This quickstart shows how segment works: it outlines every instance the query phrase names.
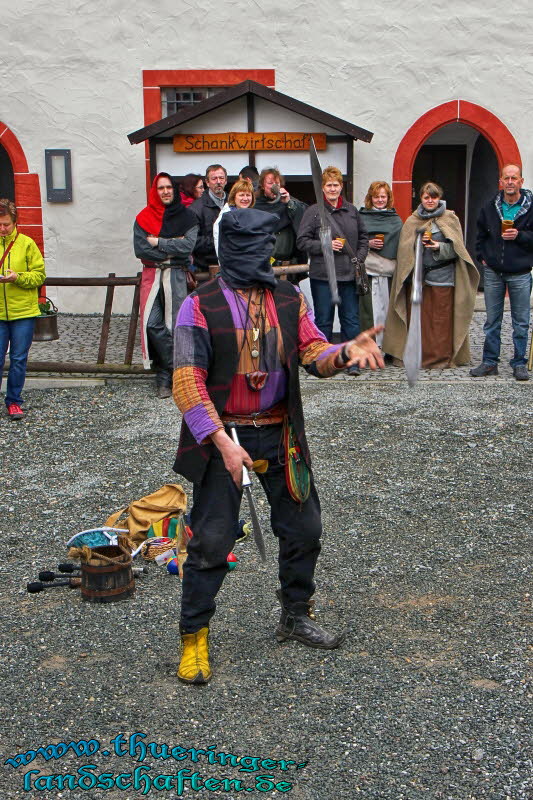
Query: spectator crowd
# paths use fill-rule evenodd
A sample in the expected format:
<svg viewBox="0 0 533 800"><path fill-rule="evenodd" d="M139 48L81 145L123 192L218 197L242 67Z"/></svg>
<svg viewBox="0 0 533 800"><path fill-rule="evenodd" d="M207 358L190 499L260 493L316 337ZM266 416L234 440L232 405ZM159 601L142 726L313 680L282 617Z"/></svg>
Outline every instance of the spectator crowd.
<svg viewBox="0 0 533 800"><path fill-rule="evenodd" d="M520 166L508 164L501 169L499 191L479 213L475 260L466 248L459 218L446 205L441 186L430 180L421 187L419 205L404 223L395 211L392 189L385 180L372 181L359 210L343 196L343 173L333 165L324 169L322 181L325 209L331 229L335 271L340 301L338 306L341 340L347 341L373 326L385 326L376 339L388 362L402 367L410 317L416 246L420 238L423 282L421 321L422 367L445 368L470 364L469 331L479 279L479 264L483 270L487 313L483 362L469 372L474 378L497 374L504 298L507 291L511 306L514 352L510 362L516 380L528 380L527 357L533 253L533 215L531 191L524 189ZM144 364L155 366L160 397L170 396L172 337L178 308L195 281L190 271L209 269L212 277L219 271L220 222L229 209L254 209L274 215L272 266L284 266L307 263L308 272L288 276L295 283L308 275L316 325L328 342L332 337L335 311L320 237L321 221L318 204L308 206L288 192L283 174L274 166L258 171L252 166L244 167L229 192L227 171L222 164L209 165L204 176L190 173L179 182L166 173L159 173L154 180L147 208L137 217L134 235L135 252L144 265L141 315ZM354 261L365 265L369 291L361 295L354 276ZM351 376L361 374L356 363L346 370ZM177 276L165 276L165 268L178 268Z"/></svg>
<svg viewBox="0 0 533 800"><path fill-rule="evenodd" d="M441 186L430 180L420 190L420 204L404 223L396 212L391 187L385 180L372 181L359 210L344 197L342 171L331 165L324 170L322 180L325 207L332 233L332 247L340 303L338 310L342 340L353 340L361 331L377 325L376 340L389 363L401 367L410 320L412 288L417 242L421 242L423 285L421 320L422 366L429 368L445 368L470 364L469 330L481 268L484 273L485 312L483 361L469 372L474 378L498 374L504 299L509 296L513 336L513 353L510 363L516 381L529 381L527 361L533 257L533 193L525 188L520 164L505 164L501 170L498 189L478 214L475 259L466 248L459 218L446 205ZM172 394L174 331L178 309L196 284L193 271L209 269L214 276L219 265L220 221L232 209L255 209L273 216L271 265L277 266L307 263L316 325L327 341L332 338L334 310L321 240L321 220L317 203L309 206L289 193L283 175L275 166L258 171L252 166L245 166L228 193L228 173L222 164L211 164L204 175L189 173L179 181L164 171L155 176L145 208L137 215L134 226L134 252L143 264L141 288L141 341L144 366L155 370L158 396L165 398ZM45 279L44 263L33 240L17 231L17 209L11 200L0 198L0 367L9 349L11 354L5 401L11 419L22 419L22 391L35 318L39 315L38 291ZM370 291L361 296L354 276L354 263L364 264ZM352 376L361 373L356 363L346 369ZM288 276L297 284L303 274Z"/></svg>

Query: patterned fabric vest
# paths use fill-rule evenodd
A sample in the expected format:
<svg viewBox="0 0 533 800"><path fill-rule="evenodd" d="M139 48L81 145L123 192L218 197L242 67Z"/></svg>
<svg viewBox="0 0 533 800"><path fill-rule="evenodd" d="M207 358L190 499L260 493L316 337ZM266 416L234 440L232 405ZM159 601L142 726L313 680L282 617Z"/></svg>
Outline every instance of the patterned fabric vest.
<svg viewBox="0 0 533 800"><path fill-rule="evenodd" d="M201 286L196 292L199 298L200 309L206 320L211 339L213 354L206 381L206 388L218 414L222 414L229 396L233 377L238 365L237 341L231 311L217 279ZM288 412L307 465L311 464L310 455L305 435L303 413L299 382L298 331L300 302L298 293L288 281L279 281L273 293L285 355L288 372L287 395ZM194 483L200 483L214 448L214 444L198 445L185 422L182 421L179 444L173 470Z"/></svg>

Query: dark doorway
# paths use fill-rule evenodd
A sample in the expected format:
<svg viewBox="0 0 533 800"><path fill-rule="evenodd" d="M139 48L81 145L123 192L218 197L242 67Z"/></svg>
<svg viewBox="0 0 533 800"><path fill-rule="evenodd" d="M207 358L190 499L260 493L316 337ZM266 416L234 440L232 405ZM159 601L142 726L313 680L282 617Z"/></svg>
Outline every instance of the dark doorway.
<svg viewBox="0 0 533 800"><path fill-rule="evenodd" d="M412 205L413 211L419 204L419 194L421 186L428 181L434 181L443 188L447 207L455 212L459 218L464 232L465 226L466 158L467 152L467 145L423 145L417 155L413 169L413 200Z"/></svg>
<svg viewBox="0 0 533 800"><path fill-rule="evenodd" d="M499 183L499 170L497 158L493 148L486 138L480 134L475 142L472 157L468 198L468 221L466 245L480 271L481 281L479 286L483 286L483 268L475 258L475 247L477 223L477 219L482 206L493 198L497 194Z"/></svg>
<svg viewBox="0 0 533 800"><path fill-rule="evenodd" d="M0 197L9 199L15 203L15 189L13 168L8 153L1 144L0 146Z"/></svg>

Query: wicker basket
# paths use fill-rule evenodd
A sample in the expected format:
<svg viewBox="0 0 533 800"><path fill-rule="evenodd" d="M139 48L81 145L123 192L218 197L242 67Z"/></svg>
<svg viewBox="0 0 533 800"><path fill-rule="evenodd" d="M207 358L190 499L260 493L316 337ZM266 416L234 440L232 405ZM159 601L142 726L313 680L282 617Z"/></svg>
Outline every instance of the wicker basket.
<svg viewBox="0 0 533 800"><path fill-rule="evenodd" d="M154 561L156 557L174 548L177 540L164 537L166 538L148 538L143 544L141 551L142 558L147 561Z"/></svg>

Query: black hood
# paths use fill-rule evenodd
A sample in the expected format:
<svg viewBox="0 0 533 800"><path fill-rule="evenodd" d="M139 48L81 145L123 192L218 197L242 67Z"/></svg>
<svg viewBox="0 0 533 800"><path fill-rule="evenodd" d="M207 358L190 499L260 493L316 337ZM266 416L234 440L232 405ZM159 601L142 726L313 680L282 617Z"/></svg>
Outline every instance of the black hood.
<svg viewBox="0 0 533 800"><path fill-rule="evenodd" d="M277 282L270 261L275 242L274 232L278 222L277 216L252 208L248 209L232 208L221 216L219 228L219 260L221 277L231 288L246 288L258 286L274 289Z"/></svg>

